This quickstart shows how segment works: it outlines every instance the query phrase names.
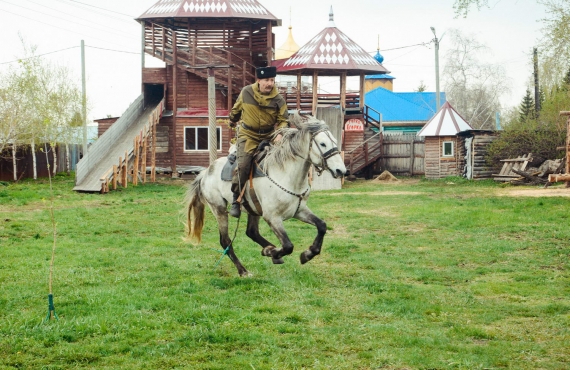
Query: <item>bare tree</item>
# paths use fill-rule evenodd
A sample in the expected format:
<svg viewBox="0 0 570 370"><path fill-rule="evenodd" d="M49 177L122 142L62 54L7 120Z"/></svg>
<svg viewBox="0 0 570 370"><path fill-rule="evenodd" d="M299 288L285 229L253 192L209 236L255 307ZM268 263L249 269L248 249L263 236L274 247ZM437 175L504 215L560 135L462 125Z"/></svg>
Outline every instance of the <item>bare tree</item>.
<svg viewBox="0 0 570 370"><path fill-rule="evenodd" d="M6 149L6 145L11 146L14 165L14 179L17 180L16 169L16 151L18 146L30 146L32 151L34 170L34 178L37 178L36 144L49 143L54 165L50 170L55 175L57 171L57 157L56 148L58 144L64 144L68 152L68 145L76 136L72 127L81 108L81 92L73 80L67 68L50 64L35 55L35 46L27 46L22 38L25 53L25 57L20 59L16 68L12 68L2 80L0 87L0 152Z"/></svg>
<svg viewBox="0 0 570 370"><path fill-rule="evenodd" d="M488 7L488 0L455 0L453 7L456 17L461 16L465 18L468 14L472 5L476 7L479 11L483 7Z"/></svg>
<svg viewBox="0 0 570 370"><path fill-rule="evenodd" d="M454 107L474 128L483 129L493 129L495 113L501 109L499 98L510 90L510 84L503 66L495 65L481 61L479 57L489 54L489 49L477 41L474 36L466 36L457 30L450 30L451 47L445 55L445 66L442 74L447 98Z"/></svg>

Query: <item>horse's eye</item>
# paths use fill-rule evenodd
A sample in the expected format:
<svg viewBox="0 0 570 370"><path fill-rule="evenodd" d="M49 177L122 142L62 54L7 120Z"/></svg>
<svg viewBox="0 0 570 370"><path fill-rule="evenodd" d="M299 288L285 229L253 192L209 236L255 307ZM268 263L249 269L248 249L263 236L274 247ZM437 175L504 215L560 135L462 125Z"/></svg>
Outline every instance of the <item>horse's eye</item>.
<svg viewBox="0 0 570 370"><path fill-rule="evenodd" d="M325 147L326 147L326 144L322 143L320 143L320 146Z"/></svg>

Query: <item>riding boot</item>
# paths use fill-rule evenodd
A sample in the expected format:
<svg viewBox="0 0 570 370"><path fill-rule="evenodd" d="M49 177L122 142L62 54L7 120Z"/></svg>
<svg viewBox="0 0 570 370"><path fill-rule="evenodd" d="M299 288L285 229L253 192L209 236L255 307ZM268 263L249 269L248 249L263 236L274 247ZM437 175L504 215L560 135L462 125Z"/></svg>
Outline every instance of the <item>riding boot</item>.
<svg viewBox="0 0 570 370"><path fill-rule="evenodd" d="M241 206L239 202L237 201L239 196L239 194L237 193L233 193L233 201L230 209L229 214L233 217L239 218L241 214Z"/></svg>

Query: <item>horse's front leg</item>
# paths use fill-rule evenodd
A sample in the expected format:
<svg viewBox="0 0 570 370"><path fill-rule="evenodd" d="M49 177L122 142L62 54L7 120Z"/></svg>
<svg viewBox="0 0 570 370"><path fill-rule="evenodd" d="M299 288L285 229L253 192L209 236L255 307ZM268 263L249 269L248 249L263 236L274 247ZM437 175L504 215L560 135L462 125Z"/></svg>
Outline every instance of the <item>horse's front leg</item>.
<svg viewBox="0 0 570 370"><path fill-rule="evenodd" d="M218 207L210 206L212 212L216 218L218 223L219 234L220 240L220 244L223 250L228 252L225 252L234 264L238 271L239 275L243 277L251 275L242 264L236 255L233 248L232 241L229 235L228 228L229 225L228 220L228 215L225 205L223 208L222 206Z"/></svg>
<svg viewBox="0 0 570 370"><path fill-rule="evenodd" d="M308 249L301 253L300 258L301 263L304 264L309 261L317 255L320 254L323 241L327 228L325 221L319 218L307 207L304 207L299 210L295 216L295 218L306 223L313 225L317 228L317 235L312 244Z"/></svg>
<svg viewBox="0 0 570 370"><path fill-rule="evenodd" d="M246 231L246 235L251 239L262 247L262 251L261 253L263 256L272 257L271 253L276 247L269 241L262 236L259 232L259 224L260 216L250 215L248 217L248 221ZM274 259L274 263L283 263L283 261L275 261Z"/></svg>
<svg viewBox="0 0 570 370"><path fill-rule="evenodd" d="M283 220L279 218L275 218L271 219L265 219L268 224L281 243L281 248L277 249L271 249L270 251L272 259L274 264L280 264L284 263L281 257L291 254L293 251L293 245L286 232L283 224Z"/></svg>

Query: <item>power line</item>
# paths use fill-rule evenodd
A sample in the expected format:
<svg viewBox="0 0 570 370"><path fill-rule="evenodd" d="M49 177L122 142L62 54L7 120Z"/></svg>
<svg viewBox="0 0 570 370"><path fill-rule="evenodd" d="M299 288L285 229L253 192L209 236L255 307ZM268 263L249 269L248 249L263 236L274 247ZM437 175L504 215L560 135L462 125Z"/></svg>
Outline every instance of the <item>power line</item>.
<svg viewBox="0 0 570 370"><path fill-rule="evenodd" d="M51 15L36 9L31 9L27 7L21 5L15 4L5 0L0 0L1 1L10 5L22 8L29 11L36 12L42 15L47 16L51 18L55 18L60 19L66 22L73 23L82 26L87 26L83 23L82 23L60 17L56 15ZM69 14L54 9L43 5L38 4L30 0L31 3L42 6L58 13L69 15ZM86 27L89 27L99 31L108 32L108 30L103 28L94 27L90 25ZM130 37L130 35L117 30L114 30L122 33L129 36L122 36L124 37ZM72 16L76 18L83 19L76 16ZM112 33L114 32L109 32Z"/></svg>
<svg viewBox="0 0 570 370"><path fill-rule="evenodd" d="M109 12L125 16L132 18L130 19L135 18L131 15L130 15L114 11L103 8L88 4L86 4L76 0L70 0L68 1L73 2L87 6L95 8Z"/></svg>
<svg viewBox="0 0 570 370"><path fill-rule="evenodd" d="M140 52L131 52L129 51L117 50L105 48L90 46L85 45L87 46L85 47L96 49L110 51L124 53L131 54L135 54L140 55Z"/></svg>
<svg viewBox="0 0 570 370"><path fill-rule="evenodd" d="M76 29L74 30L69 29L52 24L39 20L16 13L8 10L2 9L2 11L8 13L36 22L55 28L60 29L67 32L68 33L73 32L71 33L76 34L83 35L91 39L98 40L102 41L106 43L110 43L108 39L103 39L96 37L91 36L84 33L79 32L78 33ZM120 45L111 41L111 43L120 46L122 45ZM5 0L0 0L0 2L4 2L7 3Z"/></svg>
<svg viewBox="0 0 570 370"><path fill-rule="evenodd" d="M0 63L0 65L5 64L7 64L22 61L35 58L40 57L47 55L56 53L67 50L75 48L77 48L80 46L72 46L74 47L69 47L67 48L54 51L46 53L25 58L20 58L16 60L5 62Z"/></svg>
<svg viewBox="0 0 570 370"><path fill-rule="evenodd" d="M417 44L405 46L393 48L387 49L382 49L383 53L385 51L389 51L402 49L407 48L418 46L426 46L432 43L431 42L431 41L427 43L425 42ZM377 51L373 51L371 52L367 52L371 54L372 54L376 52Z"/></svg>
<svg viewBox="0 0 570 370"><path fill-rule="evenodd" d="M18 62L39 57L64 51L71 49L77 48L80 46L73 46L71 47L70 47L46 53L25 58L18 58L18 59L6 62L1 62L0 65ZM137 54L138 56L141 52L132 52L119 50L90 46L86 45L87 48L97 49L102 50L116 52L132 54Z"/></svg>

